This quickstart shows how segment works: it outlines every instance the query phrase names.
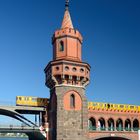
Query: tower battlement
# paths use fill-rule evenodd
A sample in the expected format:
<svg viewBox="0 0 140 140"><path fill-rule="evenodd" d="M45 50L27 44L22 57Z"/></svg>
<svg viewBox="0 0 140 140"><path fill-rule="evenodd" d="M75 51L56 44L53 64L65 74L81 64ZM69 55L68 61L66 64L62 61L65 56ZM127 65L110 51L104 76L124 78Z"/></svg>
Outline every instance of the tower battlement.
<svg viewBox="0 0 140 140"><path fill-rule="evenodd" d="M63 28L65 29L56 30L54 34L53 33L52 41L52 45L54 43L56 39L58 39L62 37L67 37L65 36L73 38L78 39L81 44L82 44L83 40L82 36L78 30L71 28Z"/></svg>

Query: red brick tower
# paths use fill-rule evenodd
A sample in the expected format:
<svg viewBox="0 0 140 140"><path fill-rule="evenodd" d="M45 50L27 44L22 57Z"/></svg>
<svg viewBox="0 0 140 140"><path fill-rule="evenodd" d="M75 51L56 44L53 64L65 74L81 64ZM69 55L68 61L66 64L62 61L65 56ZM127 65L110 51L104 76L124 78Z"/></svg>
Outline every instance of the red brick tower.
<svg viewBox="0 0 140 140"><path fill-rule="evenodd" d="M89 81L90 68L89 64L82 62L81 55L82 37L78 30L74 29L71 19L68 7L68 0L66 2L66 7L64 15L64 20L63 18L61 29L57 30L54 34L52 38L53 52L53 61L49 62L49 63L45 69L46 79L46 86L50 88L50 97L49 120L49 140L87 140L87 131L88 125L87 127L88 115L87 100L85 94L85 88Z"/></svg>

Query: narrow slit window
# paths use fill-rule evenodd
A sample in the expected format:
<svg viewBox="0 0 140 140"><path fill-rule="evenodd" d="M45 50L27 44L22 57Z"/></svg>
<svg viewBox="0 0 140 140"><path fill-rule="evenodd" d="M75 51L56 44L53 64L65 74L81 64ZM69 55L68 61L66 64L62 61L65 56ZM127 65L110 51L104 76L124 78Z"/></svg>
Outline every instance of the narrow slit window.
<svg viewBox="0 0 140 140"><path fill-rule="evenodd" d="M70 107L73 108L75 107L75 95L73 94L71 94L70 99Z"/></svg>
<svg viewBox="0 0 140 140"><path fill-rule="evenodd" d="M64 42L62 41L60 41L59 47L59 51L64 51Z"/></svg>

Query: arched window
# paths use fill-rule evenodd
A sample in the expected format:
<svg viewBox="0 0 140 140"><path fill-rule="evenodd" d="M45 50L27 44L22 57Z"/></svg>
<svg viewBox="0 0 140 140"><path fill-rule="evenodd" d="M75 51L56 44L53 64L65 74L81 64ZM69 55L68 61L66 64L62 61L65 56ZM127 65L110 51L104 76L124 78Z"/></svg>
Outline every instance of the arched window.
<svg viewBox="0 0 140 140"><path fill-rule="evenodd" d="M104 131L106 126L105 127L105 122L104 118L100 118L98 121L98 130Z"/></svg>
<svg viewBox="0 0 140 140"><path fill-rule="evenodd" d="M75 96L76 95L72 94L70 96L70 107L73 108L75 107Z"/></svg>
<svg viewBox="0 0 140 140"><path fill-rule="evenodd" d="M89 130L96 130L96 120L92 117L88 120L88 124Z"/></svg>
<svg viewBox="0 0 140 140"><path fill-rule="evenodd" d="M117 131L123 131L123 121L120 119L118 119L116 123L116 127Z"/></svg>
<svg viewBox="0 0 140 140"><path fill-rule="evenodd" d="M108 121L108 130L110 131L114 131L114 121L111 117Z"/></svg>
<svg viewBox="0 0 140 140"><path fill-rule="evenodd" d="M136 131L139 129L139 122L136 118L133 122L133 130Z"/></svg>
<svg viewBox="0 0 140 140"><path fill-rule="evenodd" d="M125 119L125 130L127 131L131 131L131 122L128 118L126 121Z"/></svg>
<svg viewBox="0 0 140 140"><path fill-rule="evenodd" d="M59 51L64 51L64 42L62 41L60 41L59 46Z"/></svg>

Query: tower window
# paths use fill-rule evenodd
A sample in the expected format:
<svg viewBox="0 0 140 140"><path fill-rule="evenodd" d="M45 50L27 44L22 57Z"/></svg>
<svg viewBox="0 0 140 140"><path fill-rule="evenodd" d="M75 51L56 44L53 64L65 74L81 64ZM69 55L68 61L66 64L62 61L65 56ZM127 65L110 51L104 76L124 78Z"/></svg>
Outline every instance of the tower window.
<svg viewBox="0 0 140 140"><path fill-rule="evenodd" d="M62 41L60 41L59 47L59 51L64 51L64 42Z"/></svg>
<svg viewBox="0 0 140 140"><path fill-rule="evenodd" d="M66 65L65 70L68 71L69 69L68 65L67 67Z"/></svg>
<svg viewBox="0 0 140 140"><path fill-rule="evenodd" d="M76 72L77 69L75 67L72 69L74 73L75 72Z"/></svg>
<svg viewBox="0 0 140 140"><path fill-rule="evenodd" d="M72 94L70 96L70 107L73 108L75 107L75 96L76 95Z"/></svg>

